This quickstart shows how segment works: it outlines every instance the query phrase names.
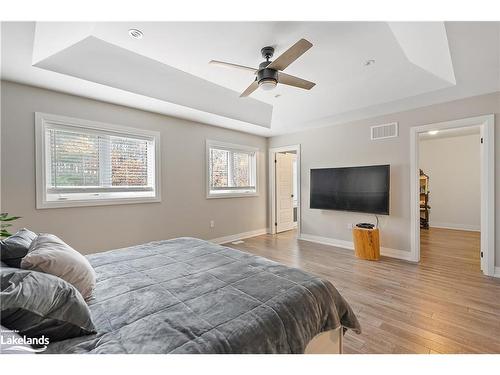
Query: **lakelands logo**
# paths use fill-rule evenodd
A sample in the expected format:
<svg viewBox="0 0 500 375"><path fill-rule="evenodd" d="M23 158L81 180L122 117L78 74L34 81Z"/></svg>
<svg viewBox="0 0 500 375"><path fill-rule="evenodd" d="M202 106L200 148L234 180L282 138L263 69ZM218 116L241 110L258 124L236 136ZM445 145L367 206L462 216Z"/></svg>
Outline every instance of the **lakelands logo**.
<svg viewBox="0 0 500 375"><path fill-rule="evenodd" d="M12 354L22 352L36 353L40 353L46 350L49 343L49 339L43 335L41 337L33 338L25 336L19 336L18 331L14 330L0 330L0 351L5 354L12 353Z"/></svg>

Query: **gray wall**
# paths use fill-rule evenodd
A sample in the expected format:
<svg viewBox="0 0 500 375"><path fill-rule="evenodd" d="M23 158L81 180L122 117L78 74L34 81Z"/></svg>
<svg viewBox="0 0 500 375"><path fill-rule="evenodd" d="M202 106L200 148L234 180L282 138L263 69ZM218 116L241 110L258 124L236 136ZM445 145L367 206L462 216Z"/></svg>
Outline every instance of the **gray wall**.
<svg viewBox="0 0 500 375"><path fill-rule="evenodd" d="M209 239L266 228L267 184L267 142L266 138L192 122L43 89L2 81L1 148L2 210L23 217L16 225L28 227L36 231L57 234L82 253L89 253L157 240L189 235ZM34 112L44 112L152 130L161 131L162 203L50 209L35 210L35 171ZM259 162L259 197L214 199L206 199L205 175L205 141L210 139L254 146L260 149ZM215 228L209 229L209 220L215 220Z"/></svg>
<svg viewBox="0 0 500 375"><path fill-rule="evenodd" d="M429 203L431 207L429 219L431 227L442 227L454 229L473 230L480 230L481 208L481 188L480 174L481 168L480 133L460 136L454 136L432 139L421 139L419 143L419 166L429 177Z"/></svg>
<svg viewBox="0 0 500 375"><path fill-rule="evenodd" d="M496 156L496 171L500 168L500 93L494 93L393 114L329 127L319 128L271 138L268 146L275 147L297 144L301 144L301 182L302 198L301 206L302 232L306 234L352 242L351 231L346 227L350 223L374 220L373 216L361 214L309 209L309 172L310 168L383 164L391 164L391 204L390 216L381 217L381 246L410 252L410 127L494 113L496 118L495 138ZM400 137L375 141L370 140L370 126L387 123L395 121L399 123ZM496 173L496 234L500 233L500 173ZM496 235L496 264L500 266L500 235Z"/></svg>
<svg viewBox="0 0 500 375"><path fill-rule="evenodd" d="M500 93L485 95L345 124L310 130L269 139L147 112L9 82L2 82L1 157L2 210L23 216L17 225L30 227L37 231L57 233L84 254L159 239L190 235L208 239L265 228L267 216L267 148L295 144L302 145L302 233L347 241L351 241L351 233L346 224L374 220L370 215L309 209L309 168L321 167L363 165L391 163L391 216L381 218L381 240L384 247L410 251L409 129L413 126L486 114L496 113L496 171L500 165ZM45 112L160 131L162 135L162 203L35 210L34 132L34 111ZM259 197L206 200L205 195L205 138L260 147ZM393 121L399 122L400 138L370 142L369 126ZM496 233L500 233L500 173L496 174ZM500 266L500 235L496 236L496 265ZM208 222L213 219L217 226L210 230Z"/></svg>

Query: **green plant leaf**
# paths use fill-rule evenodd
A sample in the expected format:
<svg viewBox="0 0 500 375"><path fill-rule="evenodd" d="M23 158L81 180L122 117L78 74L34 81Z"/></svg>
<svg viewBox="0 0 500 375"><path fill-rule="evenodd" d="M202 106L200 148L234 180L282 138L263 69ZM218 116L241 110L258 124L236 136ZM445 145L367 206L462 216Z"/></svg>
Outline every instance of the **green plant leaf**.
<svg viewBox="0 0 500 375"><path fill-rule="evenodd" d="M2 238L12 236L12 235L6 228L10 227L13 225L9 223L4 223L6 222L10 222L18 219L21 217L15 216L11 216L10 217L8 213L1 213L0 216L0 237Z"/></svg>
<svg viewBox="0 0 500 375"><path fill-rule="evenodd" d="M0 221L5 221L3 222L9 221L13 221L21 218L22 217L13 216L9 217L5 216L6 217L2 217L1 216Z"/></svg>
<svg viewBox="0 0 500 375"><path fill-rule="evenodd" d="M0 230L0 237L3 238L12 236L13 235L9 232L5 230Z"/></svg>

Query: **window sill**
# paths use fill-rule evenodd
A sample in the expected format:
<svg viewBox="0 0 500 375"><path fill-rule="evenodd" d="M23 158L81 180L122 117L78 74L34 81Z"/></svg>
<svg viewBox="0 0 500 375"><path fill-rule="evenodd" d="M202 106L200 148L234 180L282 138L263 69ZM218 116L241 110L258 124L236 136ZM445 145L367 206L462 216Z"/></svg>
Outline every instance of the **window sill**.
<svg viewBox="0 0 500 375"><path fill-rule="evenodd" d="M76 207L94 206L117 205L132 204L151 203L156 203L161 202L161 196L142 196L143 197L113 198L95 198L81 199L47 200L43 200L37 203L37 209L61 208Z"/></svg>
<svg viewBox="0 0 500 375"><path fill-rule="evenodd" d="M258 196L258 192L254 191L246 192L239 192L233 191L231 192L230 192L208 193L206 198L209 199L230 198L255 197Z"/></svg>

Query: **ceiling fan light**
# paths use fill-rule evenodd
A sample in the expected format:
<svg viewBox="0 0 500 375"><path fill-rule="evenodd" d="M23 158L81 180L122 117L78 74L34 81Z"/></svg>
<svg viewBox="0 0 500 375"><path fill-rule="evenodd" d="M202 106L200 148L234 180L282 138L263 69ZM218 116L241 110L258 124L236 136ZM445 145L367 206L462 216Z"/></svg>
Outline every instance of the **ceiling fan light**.
<svg viewBox="0 0 500 375"><path fill-rule="evenodd" d="M259 87L263 90L268 91L274 89L277 85L277 81L274 79L261 79L263 80L259 81Z"/></svg>

